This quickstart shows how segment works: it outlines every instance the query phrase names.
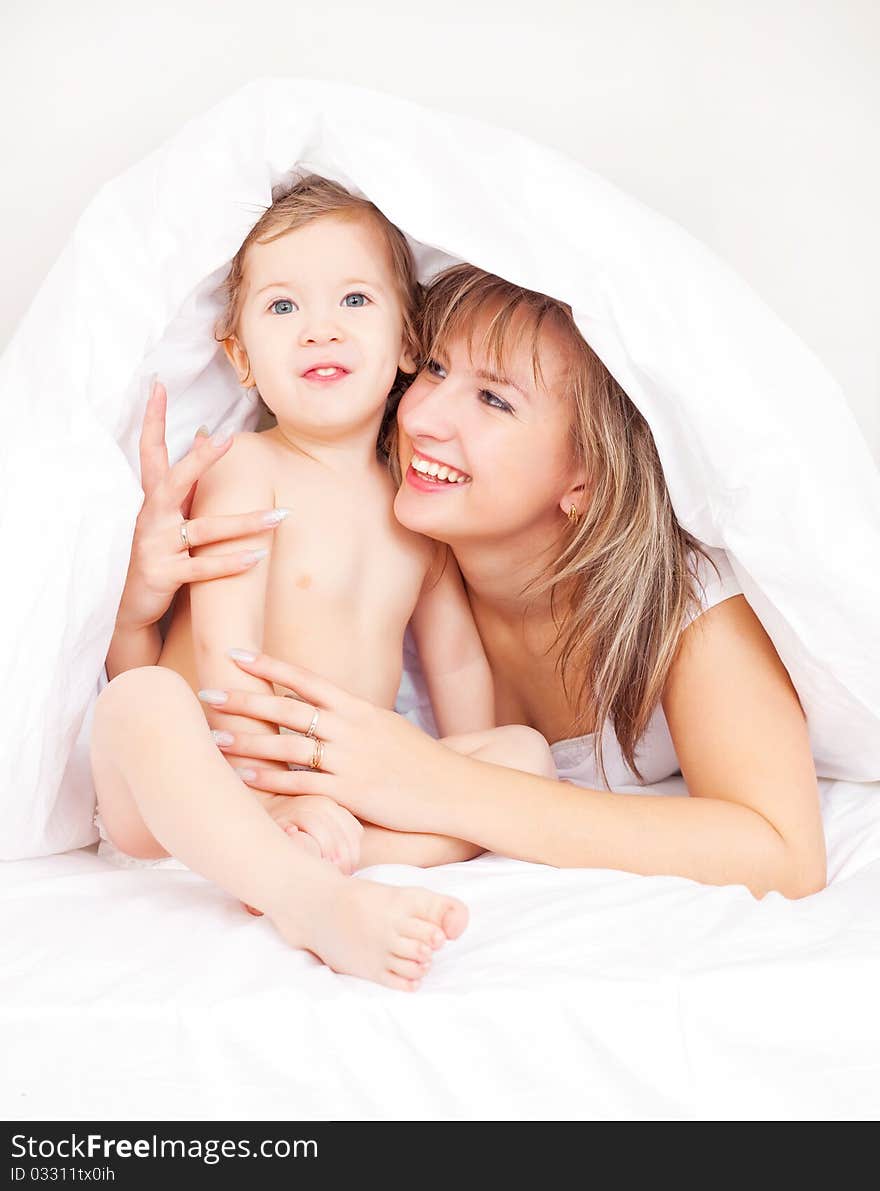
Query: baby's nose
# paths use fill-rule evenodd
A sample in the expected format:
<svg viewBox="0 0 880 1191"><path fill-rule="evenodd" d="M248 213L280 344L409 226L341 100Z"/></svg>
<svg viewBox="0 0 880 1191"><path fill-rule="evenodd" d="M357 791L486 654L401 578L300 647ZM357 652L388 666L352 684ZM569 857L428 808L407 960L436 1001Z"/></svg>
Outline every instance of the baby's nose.
<svg viewBox="0 0 880 1191"><path fill-rule="evenodd" d="M313 344L339 341L342 337L341 329L338 323L331 315L315 313L311 318L304 319L301 324L300 335L302 344Z"/></svg>

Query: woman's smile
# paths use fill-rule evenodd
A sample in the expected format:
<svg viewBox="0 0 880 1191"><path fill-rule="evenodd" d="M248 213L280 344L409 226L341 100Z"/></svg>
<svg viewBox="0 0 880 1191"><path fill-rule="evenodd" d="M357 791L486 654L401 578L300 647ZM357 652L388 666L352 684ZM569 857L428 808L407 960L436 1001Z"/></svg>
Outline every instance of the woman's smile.
<svg viewBox="0 0 880 1191"><path fill-rule="evenodd" d="M418 452L414 452L410 464L409 470L416 473L417 477L441 486L445 485L449 486L471 482L472 477L466 473L450 465Z"/></svg>

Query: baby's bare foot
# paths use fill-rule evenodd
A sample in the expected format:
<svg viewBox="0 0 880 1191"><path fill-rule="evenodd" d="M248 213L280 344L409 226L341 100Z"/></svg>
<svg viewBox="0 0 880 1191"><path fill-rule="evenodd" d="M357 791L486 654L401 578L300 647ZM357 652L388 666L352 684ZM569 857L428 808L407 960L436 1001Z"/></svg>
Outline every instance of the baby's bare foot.
<svg viewBox="0 0 880 1191"><path fill-rule="evenodd" d="M294 945L311 950L334 971L359 976L402 991L415 991L429 969L435 950L464 931L468 920L468 909L458 899L419 888L401 888L383 885L356 878L341 878L312 902L305 940L300 918L288 921L285 913L271 915L280 933Z"/></svg>

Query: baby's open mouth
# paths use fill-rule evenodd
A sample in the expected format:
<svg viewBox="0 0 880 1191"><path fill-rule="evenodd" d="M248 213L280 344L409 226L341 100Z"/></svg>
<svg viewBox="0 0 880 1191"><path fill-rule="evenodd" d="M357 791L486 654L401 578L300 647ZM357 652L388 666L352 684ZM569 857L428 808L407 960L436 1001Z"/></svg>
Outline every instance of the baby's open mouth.
<svg viewBox="0 0 880 1191"><path fill-rule="evenodd" d="M470 481L473 477L446 464L414 454L410 466L424 479L450 484L462 484Z"/></svg>
<svg viewBox="0 0 880 1191"><path fill-rule="evenodd" d="M308 380L319 381L326 381L339 379L349 374L348 370L338 365L332 365L328 364L315 367L303 373L303 378Z"/></svg>

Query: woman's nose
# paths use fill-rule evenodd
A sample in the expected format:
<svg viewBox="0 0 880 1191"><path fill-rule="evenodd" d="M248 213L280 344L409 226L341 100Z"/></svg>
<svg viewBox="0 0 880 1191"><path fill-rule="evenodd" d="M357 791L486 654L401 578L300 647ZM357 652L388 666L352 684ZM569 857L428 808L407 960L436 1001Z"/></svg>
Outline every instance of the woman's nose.
<svg viewBox="0 0 880 1191"><path fill-rule="evenodd" d="M436 383L417 379L404 395L398 408L398 424L409 439L428 438L446 441L457 434L456 402L447 381Z"/></svg>

